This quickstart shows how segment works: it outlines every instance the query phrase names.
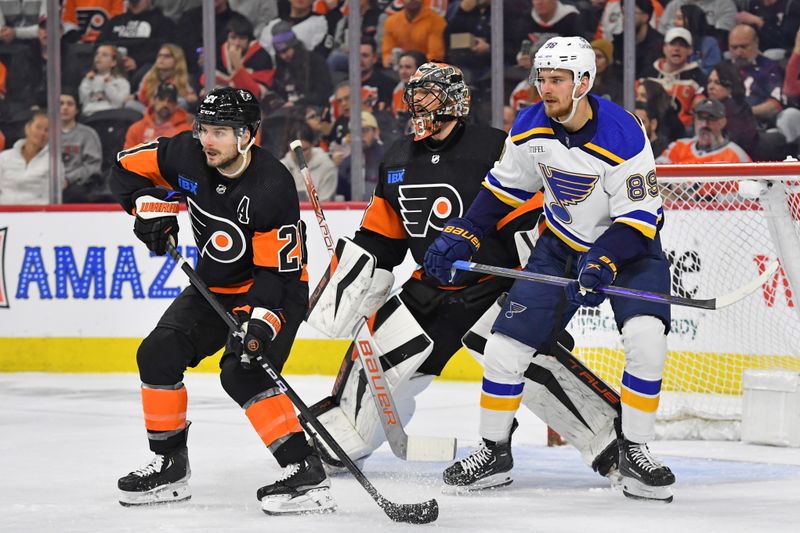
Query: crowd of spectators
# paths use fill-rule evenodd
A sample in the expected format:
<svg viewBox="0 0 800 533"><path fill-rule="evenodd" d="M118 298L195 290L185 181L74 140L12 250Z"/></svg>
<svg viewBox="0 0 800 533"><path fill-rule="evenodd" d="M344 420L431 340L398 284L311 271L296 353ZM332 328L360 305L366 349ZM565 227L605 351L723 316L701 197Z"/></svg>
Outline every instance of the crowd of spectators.
<svg viewBox="0 0 800 533"><path fill-rule="evenodd" d="M249 89L260 99L264 120L256 142L279 158L297 176L299 193L305 194L288 141L300 138L322 200L350 199L350 93L359 87L348 79L348 11L356 0L214 0L217 64L213 74L203 72L202 0L61 0L62 92L60 114L64 171L63 196L66 202L109 201L104 175L118 150L190 129L207 75L213 75L215 84ZM789 0L635 0L636 108L658 159L669 162L778 160L798 155L800 135L800 3ZM367 194L371 193L384 152L393 141L409 132L409 114L402 97L405 85L418 66L429 60L445 60L460 66L473 93L471 120L487 123L490 117L491 0L359 0L363 21L360 42L363 163ZM47 148L47 2L43 0L3 0L0 4L0 151L0 203L46 203L49 197L49 160ZM508 131L518 111L540 100L528 80L533 54L553 35L582 35L593 44L598 70L592 93L622 105L622 0L504 0L504 128ZM704 196L727 192L708 189Z"/></svg>

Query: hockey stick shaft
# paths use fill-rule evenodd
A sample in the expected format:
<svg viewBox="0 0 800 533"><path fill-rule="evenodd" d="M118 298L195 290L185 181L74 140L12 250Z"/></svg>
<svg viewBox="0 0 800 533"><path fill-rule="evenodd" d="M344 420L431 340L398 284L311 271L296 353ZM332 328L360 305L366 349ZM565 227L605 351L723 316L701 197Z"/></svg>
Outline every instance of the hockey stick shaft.
<svg viewBox="0 0 800 533"><path fill-rule="evenodd" d="M256 359L282 392L284 392L298 410L330 448L387 515L393 521L421 524L433 522L438 518L438 502L434 499L414 504L397 504L382 496L340 446L275 368L268 358L259 355ZM223 307L204 282L176 248L171 238L168 247L168 252L195 288L233 332L243 337L243 332L237 318Z"/></svg>
<svg viewBox="0 0 800 533"><path fill-rule="evenodd" d="M398 416L393 397L386 380L382 366L377 358L381 355L372 335L366 325L366 319L361 319L355 329L356 333L355 346L363 368L368 372L367 378L379 419L392 451L396 456L404 460L420 460L443 461L452 460L455 456L457 444L454 438L410 436L406 433ZM306 189L325 243L331 258L335 256L334 242L317 194L303 150L300 139L291 142L290 147L294 152L304 179ZM376 381L378 385L383 387L382 391L375 391ZM357 339L360 332L365 338L361 340ZM364 356L365 350L374 355ZM410 448L418 453L408 454Z"/></svg>
<svg viewBox="0 0 800 533"><path fill-rule="evenodd" d="M779 261L773 261L762 274L740 287L730 292L715 298L705 299L695 299L654 292L615 286L604 286L596 288L596 292L609 296L615 296L671 305L713 310L721 309L741 300L762 286L775 273L779 266ZM482 264L459 260L454 262L453 270L462 270L492 275L559 286L565 286L574 280L567 278Z"/></svg>

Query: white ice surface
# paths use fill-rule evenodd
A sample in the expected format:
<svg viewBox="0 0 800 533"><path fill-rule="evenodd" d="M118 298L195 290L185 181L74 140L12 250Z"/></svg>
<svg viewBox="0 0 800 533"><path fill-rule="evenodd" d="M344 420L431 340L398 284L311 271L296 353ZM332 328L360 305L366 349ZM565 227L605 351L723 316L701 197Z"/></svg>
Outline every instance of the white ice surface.
<svg viewBox="0 0 800 533"><path fill-rule="evenodd" d="M214 374L188 374L189 417L193 422L189 438L192 498L189 502L162 507L124 508L117 503L116 478L148 463L151 457L144 434L136 374L18 374L0 374L0 532L152 532L192 531L348 533L422 530L472 532L631 532L642 533L781 532L800 531L800 450L723 442L656 442L650 447L676 472L675 501L670 505L635 502L608 488L607 482L586 468L572 448L545 448L545 427L524 409L520 411L521 426L514 439L515 482L503 490L463 497L441 494L441 463L406 463L394 457L385 445L365 465L365 473L384 496L400 504L436 498L441 508L438 522L424 527L392 523L350 475L335 477L332 489L340 510L331 516L271 517L263 514L255 497L256 488L277 478L281 471L264 447L240 409L226 396ZM420 398L417 414L407 429L409 433L459 437L459 458L477 441L479 383L436 382ZM287 380L309 404L328 393L332 378L287 376Z"/></svg>

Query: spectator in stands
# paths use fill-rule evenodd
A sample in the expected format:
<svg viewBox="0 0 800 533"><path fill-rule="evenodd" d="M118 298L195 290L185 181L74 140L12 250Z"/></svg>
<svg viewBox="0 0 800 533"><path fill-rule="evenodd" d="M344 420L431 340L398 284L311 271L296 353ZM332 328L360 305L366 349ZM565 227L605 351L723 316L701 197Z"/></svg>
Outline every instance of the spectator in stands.
<svg viewBox="0 0 800 533"><path fill-rule="evenodd" d="M370 198L378 181L380 164L387 149L380 139L380 132L376 118L372 113L362 110L362 140L364 180L365 180L364 195L360 200L366 200ZM338 168L338 180L337 193L347 200L351 200L351 163L352 155L347 155Z"/></svg>
<svg viewBox="0 0 800 533"><path fill-rule="evenodd" d="M725 116L725 108L719 101L712 99L704 99L698 103L694 111L694 125L695 137L680 139L672 143L657 159L657 163L744 163L751 162L749 155L739 146L728 138L724 131L727 123ZM707 200L722 199L719 195L731 195L737 192L736 181L730 182L708 183L702 185L696 194L699 199Z"/></svg>
<svg viewBox="0 0 800 533"><path fill-rule="evenodd" d="M282 21L272 26L272 43L276 52L276 67L273 88L285 101L285 105L308 104L323 106L327 103L328 96L332 91L332 83L328 69L323 57L312 51L308 51L301 41L295 35L289 23Z"/></svg>
<svg viewBox="0 0 800 533"><path fill-rule="evenodd" d="M658 156L669 146L670 140L663 135L659 130L659 124L658 113L655 106L649 103L636 101L635 106L635 114L642 122L643 127L651 146L654 155Z"/></svg>
<svg viewBox="0 0 800 533"><path fill-rule="evenodd" d="M362 37L360 48L360 56L361 76L362 87L366 88L370 91L375 93L376 109L381 110L386 109L390 109L392 104L392 93L396 84L395 81L388 77L379 63L379 59L376 42L369 37Z"/></svg>
<svg viewBox="0 0 800 533"><path fill-rule="evenodd" d="M671 0L666 6L660 20L658 28L661 33L665 35L667 31L675 26L675 21L676 11L683 5L689 3L693 3L699 6L706 15L706 20L716 34L717 38L722 42L726 40L729 32L732 30L736 23L735 18L737 11L736 5L733 0Z"/></svg>
<svg viewBox="0 0 800 533"><path fill-rule="evenodd" d="M793 46L794 40L800 26L800 3L790 0L748 0L746 9L736 14L736 23L741 24L746 24L754 27L758 35L761 50L779 49L787 51Z"/></svg>
<svg viewBox="0 0 800 533"><path fill-rule="evenodd" d="M759 47L758 35L752 26L744 25L737 25L730 33L728 44L733 64L738 67L746 90L746 100L751 107L754 115L759 121L771 124L779 112L783 110L783 73L779 64L761 54Z"/></svg>
<svg viewBox="0 0 800 533"><path fill-rule="evenodd" d="M151 105L142 119L132 124L128 129L125 140L124 149L128 149L139 144L145 143L161 137L170 137L184 131L192 130L189 116L185 110L178 105L178 92L176 86L163 82L159 87Z"/></svg>
<svg viewBox="0 0 800 533"><path fill-rule="evenodd" d="M327 152L327 143L323 139L324 131L321 110L316 106L310 105L305 107L303 115L304 122L311 130L314 135L315 141L315 146L318 146Z"/></svg>
<svg viewBox="0 0 800 533"><path fill-rule="evenodd" d="M449 19L445 33L445 41L450 61L461 68L468 82L473 82L480 79L489 73L491 62L490 46L491 40L491 0L460 0L453 17ZM454 47L453 36L458 34L474 37L474 43L469 47Z"/></svg>
<svg viewBox="0 0 800 533"><path fill-rule="evenodd" d="M0 60L0 101L4 100L6 96L7 87L6 83L7 73L7 69L4 63Z"/></svg>
<svg viewBox="0 0 800 533"><path fill-rule="evenodd" d="M705 76L723 59L719 43L711 28L707 24L705 14L699 6L692 4L684 4L676 11L674 23L674 27L684 27L691 33L693 42L693 54L689 57L689 62L696 62Z"/></svg>
<svg viewBox="0 0 800 533"><path fill-rule="evenodd" d="M237 15L230 18L227 27L227 40L221 46L217 54L216 75L215 86L227 85L231 87L247 89L251 92L260 100L265 97L273 82L275 70L271 56L261 46L258 41L254 41L253 26L244 16ZM200 78L201 85L205 85L205 73Z"/></svg>
<svg viewBox="0 0 800 533"><path fill-rule="evenodd" d="M60 97L60 110L62 158L64 169L65 185L63 191L63 203L81 203L91 201L96 194L101 192L99 188L102 159L102 147L100 139L96 131L88 126L78 123L76 119L80 111L76 94L68 90L63 92Z"/></svg>
<svg viewBox="0 0 800 533"><path fill-rule="evenodd" d="M182 15L187 11L201 6L203 0L153 0L153 6L161 11L166 16L177 23Z"/></svg>
<svg viewBox="0 0 800 533"><path fill-rule="evenodd" d="M332 72L340 72L346 75L348 67L348 51L347 40L348 16L342 16L333 27L333 44L331 52L327 58L328 65ZM382 11L375 6L373 0L359 0L360 9L362 17L361 32L362 37L370 37L377 43L379 21Z"/></svg>
<svg viewBox="0 0 800 533"><path fill-rule="evenodd" d="M62 15L65 31L75 29L77 38L83 43L92 43L96 41L102 28L108 20L125 12L125 0L63 0Z"/></svg>
<svg viewBox="0 0 800 533"><path fill-rule="evenodd" d="M278 17L278 0L260 0L256 1L250 0L228 0L228 4L232 10L240 14L252 23L253 27L253 35L256 36L260 35L265 26L270 22Z"/></svg>
<svg viewBox="0 0 800 533"><path fill-rule="evenodd" d="M397 129L404 135L411 132L410 119L410 114L404 98L405 89L409 79L416 71L419 67L427 61L425 55L421 52L414 50L410 50L402 53L399 58L397 70L400 80L395 87L392 94L392 106L391 110L397 124Z"/></svg>
<svg viewBox="0 0 800 533"><path fill-rule="evenodd" d="M198 100L198 96L190 81L187 65L182 48L176 44L166 43L159 50L154 64L143 77L137 95L139 106L128 106L135 107L142 112L150 105L159 85L166 83L172 84L178 89L179 99L179 104L186 109L192 109Z"/></svg>
<svg viewBox="0 0 800 533"><path fill-rule="evenodd" d="M261 32L259 39L262 46L271 53L277 53L272 44L272 38L275 34L274 26L280 23L287 24L307 50L317 52L323 57L327 57L333 46L333 36L328 21L325 16L314 13L312 8L313 0L289 0L290 11L286 17L272 20L264 28Z"/></svg>
<svg viewBox="0 0 800 533"><path fill-rule="evenodd" d="M787 63L783 90L785 97L789 99L789 103L796 107L800 104L800 31L798 31L795 37L794 46Z"/></svg>
<svg viewBox="0 0 800 533"><path fill-rule="evenodd" d="M692 127L692 110L696 100L701 96L705 85L705 77L696 62L690 62L689 58L693 51L693 37L687 29L679 27L673 27L666 34L664 40L663 56L653 64L650 70L646 72L646 76L660 83L677 104L679 118L686 128Z"/></svg>
<svg viewBox="0 0 800 533"><path fill-rule="evenodd" d="M203 23L202 5L182 13L177 25L180 30L177 41L184 51L189 72L193 74L198 73L202 66L202 60L203 34L201 30ZM227 0L214 0L216 45L217 49L226 41L227 37L226 27L231 18L238 14L230 5Z"/></svg>
<svg viewBox="0 0 800 533"><path fill-rule="evenodd" d="M622 87L621 78L612 64L613 56L613 45L610 41L603 39L597 39L591 42L591 45L594 50L596 63L596 77L591 92L597 96L605 98L622 106Z"/></svg>
<svg viewBox="0 0 800 533"><path fill-rule="evenodd" d="M15 204L49 204L50 176L50 170L48 144L48 120L46 111L36 110L25 126L25 136L15 142L12 147L0 153L0 204L4 205Z"/></svg>
<svg viewBox="0 0 800 533"><path fill-rule="evenodd" d="M304 155L318 196L321 201L331 200L336 192L337 184L337 168L326 153L320 148L314 146L316 139L310 128L302 122L294 128L291 139L300 139ZM297 192L301 202L309 200L303 176L300 169L295 153L290 149L281 160L294 177Z"/></svg>
<svg viewBox="0 0 800 533"><path fill-rule="evenodd" d="M32 40L37 38L39 20L47 15L46 0L7 0L0 3L0 42L9 43L15 40Z"/></svg>
<svg viewBox="0 0 800 533"><path fill-rule="evenodd" d="M655 113L655 117L658 121L658 128L670 142L686 136L686 129L680 120L678 115L678 111L673 100L659 82L649 79L640 79L637 84L635 101L652 105Z"/></svg>
<svg viewBox="0 0 800 533"><path fill-rule="evenodd" d="M81 82L79 87L80 101L84 115L90 115L98 111L122 107L130 93L130 85L128 81L122 74L119 67L119 56L117 47L110 44L101 44L96 49L93 66Z"/></svg>
<svg viewBox="0 0 800 533"><path fill-rule="evenodd" d="M334 120L326 139L328 145L331 158L337 167L349 153L349 131L350 109L350 86L348 80L344 80L336 86L333 96L335 107L338 111L338 115Z"/></svg>
<svg viewBox="0 0 800 533"><path fill-rule="evenodd" d="M585 30L582 19L576 7L572 5L563 3L559 0L531 0L532 9L529 16L518 19L515 26L507 30L507 35L511 35L511 41L507 44L514 49L519 48L523 40L528 40L535 46L543 44L549 38L557 35L566 36L571 36L575 35L584 36ZM523 50L520 55L522 59L527 55Z"/></svg>
<svg viewBox="0 0 800 533"><path fill-rule="evenodd" d="M757 152L757 145L759 141L759 134L756 120L749 105L745 99L745 88L737 68L729 62L724 61L718 64L710 73L707 80L706 93L709 97L722 103L725 108L725 115L727 123L727 130L732 141L740 146L755 159L759 159Z"/></svg>
<svg viewBox="0 0 800 533"><path fill-rule="evenodd" d="M393 53L394 49L407 50L418 50L425 54L428 60L442 60L445 54L444 37L446 22L444 18L425 6L421 0L404 0L403 10L389 16L385 21L382 46L382 62L385 68L394 68L397 59Z"/></svg>
<svg viewBox="0 0 800 533"><path fill-rule="evenodd" d="M654 13L653 0L636 0L634 11L635 39L635 47L636 59L635 66L637 79L643 76L653 63L661 57L664 43L663 34L657 31L651 24ZM624 48L622 31L620 27L620 32L613 37L614 51L614 62L619 65L623 65L623 56Z"/></svg>
<svg viewBox="0 0 800 533"><path fill-rule="evenodd" d="M103 27L97 40L98 43L109 43L126 49L126 53L122 59L120 68L127 75L131 75L141 68L143 73L149 66L162 44L171 40L176 34L176 24L166 17L158 10L152 7L152 0L128 0L126 12L110 19ZM187 34L202 33L196 30L203 26L198 25L191 28L187 27L178 34Z"/></svg>

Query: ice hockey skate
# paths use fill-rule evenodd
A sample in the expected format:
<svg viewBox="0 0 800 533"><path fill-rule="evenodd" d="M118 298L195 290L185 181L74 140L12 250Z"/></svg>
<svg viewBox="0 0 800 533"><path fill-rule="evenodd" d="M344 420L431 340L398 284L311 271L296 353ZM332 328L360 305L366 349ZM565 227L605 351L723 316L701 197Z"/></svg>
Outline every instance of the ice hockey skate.
<svg viewBox="0 0 800 533"><path fill-rule="evenodd" d="M513 459L511 451L511 437L518 426L518 422L514 418L508 441L502 443L498 443L484 439L479 445L468 457L453 464L444 471L443 476L445 484L444 492L455 494L502 487L510 484L513 480L510 472L513 467Z"/></svg>
<svg viewBox="0 0 800 533"><path fill-rule="evenodd" d="M328 480L319 457L315 455L310 455L301 462L288 465L285 469L282 476L274 483L260 488L257 492L257 498L262 502L262 510L268 515L303 514L333 512L336 508L336 504L330 492L330 481Z"/></svg>
<svg viewBox="0 0 800 533"><path fill-rule="evenodd" d="M121 492L119 501L122 506L138 506L185 501L191 498L191 494L188 483L191 473L188 460L188 451L186 447L165 455L156 454L152 461L146 466L131 473L119 479L118 486Z"/></svg>
<svg viewBox="0 0 800 533"><path fill-rule="evenodd" d="M619 454L620 458L619 471L621 478L621 484L623 492L628 498L643 500L658 501L666 503L670 503L673 499L671 487L675 481L675 477L669 468L652 455L646 444L638 444L621 437L619 441Z"/></svg>
<svg viewBox="0 0 800 533"><path fill-rule="evenodd" d="M620 488L622 480L619 469L619 445L617 440L613 440L594 460L591 466L593 470L602 476L608 478L613 488Z"/></svg>

